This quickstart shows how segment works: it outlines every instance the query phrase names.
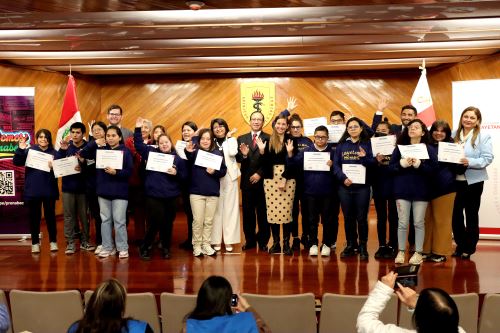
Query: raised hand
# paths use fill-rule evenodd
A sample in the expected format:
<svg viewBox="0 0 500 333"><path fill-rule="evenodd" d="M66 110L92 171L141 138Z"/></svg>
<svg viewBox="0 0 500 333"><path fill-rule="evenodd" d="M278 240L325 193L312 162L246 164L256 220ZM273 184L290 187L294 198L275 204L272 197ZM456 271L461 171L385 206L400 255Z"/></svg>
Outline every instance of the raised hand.
<svg viewBox="0 0 500 333"><path fill-rule="evenodd" d="M247 156L250 150L249 146L244 143L241 143L239 147L239 149L242 155Z"/></svg>
<svg viewBox="0 0 500 333"><path fill-rule="evenodd" d="M381 97L377 104L377 111L382 111L387 108L389 101L390 100L386 97Z"/></svg>
<svg viewBox="0 0 500 333"><path fill-rule="evenodd" d="M226 138L228 138L232 137L233 134L237 132L237 128L233 128L233 129L229 131L226 135Z"/></svg>
<svg viewBox="0 0 500 333"><path fill-rule="evenodd" d="M66 138L60 141L60 149L67 150L69 147L69 137L66 137Z"/></svg>
<svg viewBox="0 0 500 333"><path fill-rule="evenodd" d="M95 123L95 120L90 120L92 121L88 122L88 132L91 136L92 134L92 128Z"/></svg>
<svg viewBox="0 0 500 333"><path fill-rule="evenodd" d="M25 149L26 149L28 145L27 144L26 139L25 137L21 137L18 144L19 148L24 150Z"/></svg>
<svg viewBox="0 0 500 333"><path fill-rule="evenodd" d="M293 145L293 141L290 139L288 139L286 143L286 148L289 156L291 156L293 152L294 147Z"/></svg>
<svg viewBox="0 0 500 333"><path fill-rule="evenodd" d="M287 99L287 110L291 113L297 106L298 105L297 100L295 97L292 96Z"/></svg>
<svg viewBox="0 0 500 333"><path fill-rule="evenodd" d="M195 148L193 143L191 142L193 141L189 141L186 146L185 149L186 151L191 153L193 152Z"/></svg>
<svg viewBox="0 0 500 333"><path fill-rule="evenodd" d="M396 292L397 295L400 300L410 308L414 309L416 305L417 301L417 296L416 292L412 289L407 287L405 287L399 283L397 283L397 284L399 288Z"/></svg>
<svg viewBox="0 0 500 333"><path fill-rule="evenodd" d="M263 141L259 136L256 140L257 145L261 154L264 154L267 142Z"/></svg>
<svg viewBox="0 0 500 333"><path fill-rule="evenodd" d="M381 278L381 282L382 282L386 285L392 289L394 288L396 279L397 277L397 273L390 271L390 272Z"/></svg>
<svg viewBox="0 0 500 333"><path fill-rule="evenodd" d="M99 138L101 139L96 139L95 141L97 146L101 147L106 145L106 143L105 138Z"/></svg>
<svg viewBox="0 0 500 333"><path fill-rule="evenodd" d="M135 128L142 127L142 126L144 122L143 118L139 117L136 119Z"/></svg>
<svg viewBox="0 0 500 333"><path fill-rule="evenodd" d="M366 152L360 145L358 155L360 157L364 157L366 156Z"/></svg>

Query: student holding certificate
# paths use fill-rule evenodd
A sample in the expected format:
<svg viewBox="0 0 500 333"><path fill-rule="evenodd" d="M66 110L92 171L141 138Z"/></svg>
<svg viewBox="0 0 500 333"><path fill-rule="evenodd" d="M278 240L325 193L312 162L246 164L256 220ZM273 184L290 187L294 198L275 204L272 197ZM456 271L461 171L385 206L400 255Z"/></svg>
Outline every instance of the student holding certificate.
<svg viewBox="0 0 500 333"><path fill-rule="evenodd" d="M220 251L222 240L224 241L225 248L227 252L233 252L233 245L241 243L239 198L238 183L238 179L241 173L236 160L236 156L238 152L238 144L236 138L232 136L237 129L229 131L229 127L226 121L221 118L216 118L211 121L211 129L215 136L214 141L217 148L224 155L224 162L227 168L227 172L225 176L220 179L220 194L212 228L211 241L216 251Z"/></svg>
<svg viewBox="0 0 500 333"><path fill-rule="evenodd" d="M363 122L355 117L351 117L346 124L346 130L344 134L341 138L335 152L334 167L334 173L340 184L338 192L344 217L344 223L347 245L341 253L341 258L353 256L359 251L360 260L368 260L369 255L367 251L368 229L368 214L370 199L370 188L371 180L367 169L375 166L375 160L372 155L370 141L370 136L367 130L363 126Z"/></svg>
<svg viewBox="0 0 500 333"><path fill-rule="evenodd" d="M263 169L264 187L267 209L267 220L271 225L271 229L273 240L273 244L269 251L270 254L274 254L281 253L280 234L280 225L283 225L283 253L286 255L294 255L289 243L291 234L292 209L295 192L295 176L286 163L287 156L287 152L293 150L293 142L286 133L288 126L288 121L287 116L280 114L275 119L273 130L268 144L259 137L256 142L258 146Z"/></svg>
<svg viewBox="0 0 500 333"><path fill-rule="evenodd" d="M193 215L190 202L190 197L189 192L191 175L188 172L187 178L183 180L181 185L182 193L182 197L183 209L186 216L188 234L187 235L187 239L179 245L179 247L186 250L191 251L193 250L192 239L192 235ZM193 121L188 121L183 124L181 128L182 142L186 144L190 142L194 134L198 129L197 125ZM179 148L176 148L178 154L184 153L179 151Z"/></svg>
<svg viewBox="0 0 500 333"><path fill-rule="evenodd" d="M486 167L491 164L494 158L491 138L488 134L481 133L480 130L482 119L481 113L479 109L471 106L467 108L462 112L456 133L453 136L455 142L464 146L465 157L461 161L466 168L465 173L457 175L457 191L454 203L453 216L453 232L455 241L457 246L453 256L469 259L472 254L476 252L476 247L479 237L479 216L478 216L484 183L488 178ZM464 210L465 212L465 225L464 222Z"/></svg>
<svg viewBox="0 0 500 333"><path fill-rule="evenodd" d="M437 152L432 146L428 145L429 141L429 135L426 125L419 119L411 120L398 138L397 145L426 144L427 152L430 159L420 159L409 156L402 156L399 147L395 148L389 164L394 173L394 196L397 202L398 216L398 247L399 251L395 259L395 264L403 264L405 261L405 254L410 212L413 216L415 233L415 252L409 261L410 264L417 265L421 264L423 260L422 252L425 233L425 215L428 204L432 196L431 179L437 167Z"/></svg>
<svg viewBox="0 0 500 333"><path fill-rule="evenodd" d="M213 221L216 211L220 193L220 178L224 177L227 171L224 161L222 160L219 170L209 167L204 167L196 164L197 158L201 151L223 157L222 152L215 148L214 136L211 130L207 128L204 128L199 131L199 149L195 148L193 143L191 142L186 146L185 151L186 156L191 167L190 200L193 216L192 236L193 254L196 257L203 255L211 256L217 253L211 246L211 237Z"/></svg>
<svg viewBox="0 0 500 333"><path fill-rule="evenodd" d="M146 203L148 227L143 241L140 248L139 254L141 258L147 260L151 258L151 248L156 235L159 231L162 248L162 256L165 260L170 258L170 249L172 234L172 229L176 214L176 200L181 192L181 179L185 177L187 171L185 163L176 153L169 137L165 134L160 134L157 139L158 147L145 144L141 132L141 125L144 119L138 118L136 124L134 136L134 144L137 152L141 154L142 160L150 162L151 154L173 155L173 162L172 166L161 171L153 171L146 168L144 185L146 197Z"/></svg>
<svg viewBox="0 0 500 333"><path fill-rule="evenodd" d="M59 196L57 180L52 171L48 172L38 169L32 167L26 166L25 175L24 196L24 200L29 212L29 216L30 230L32 243L31 252L36 254L40 252L40 243L39 239L42 205L44 211L44 215L47 226L51 251L57 251L57 233L55 211L55 203ZM51 132L46 129L40 129L35 133L36 140L36 144L29 148L26 139L20 139L18 148L13 158L13 164L17 166L24 166L27 160L29 151L32 150L55 156L56 152L53 147ZM43 167L47 167L52 168L50 162L45 162L49 165Z"/></svg>
<svg viewBox="0 0 500 333"><path fill-rule="evenodd" d="M122 134L120 128L114 125L110 125L106 130L105 137L91 142L80 151L80 156L89 159L96 158L96 188L102 221L101 229L102 241L102 249L98 256L104 258L115 255L118 250L120 259L128 258L128 238L126 224L126 214L128 202L128 179L132 172L133 164L131 152L122 144ZM117 167L105 166L101 168L98 152L106 153L106 162ZM115 241L112 238L112 229L114 225ZM118 168L118 163L121 168Z"/></svg>

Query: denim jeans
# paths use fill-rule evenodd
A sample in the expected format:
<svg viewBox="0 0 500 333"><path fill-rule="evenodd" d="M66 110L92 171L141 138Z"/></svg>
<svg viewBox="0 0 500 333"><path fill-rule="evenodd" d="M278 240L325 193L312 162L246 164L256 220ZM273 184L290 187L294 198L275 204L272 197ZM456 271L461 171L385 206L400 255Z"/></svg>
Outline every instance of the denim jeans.
<svg viewBox="0 0 500 333"><path fill-rule="evenodd" d="M128 200L118 199L109 200L102 197L98 197L100 210L100 215L102 220L101 229L103 250L110 251L115 247L112 238L112 229L114 224L116 249L119 251L128 251L126 220L126 215Z"/></svg>
<svg viewBox="0 0 500 333"><path fill-rule="evenodd" d="M427 201L411 201L400 199L396 201L398 213L398 249L401 251L405 251L407 238L410 215L412 209L415 233L415 248L416 252L423 252L423 245L425 234L425 216L428 203Z"/></svg>
<svg viewBox="0 0 500 333"><path fill-rule="evenodd" d="M352 186L339 186L339 195L341 206L344 216L344 223L347 245L358 246L358 232L359 234L359 243L366 243L368 239L368 213L370 201L370 186L350 185Z"/></svg>

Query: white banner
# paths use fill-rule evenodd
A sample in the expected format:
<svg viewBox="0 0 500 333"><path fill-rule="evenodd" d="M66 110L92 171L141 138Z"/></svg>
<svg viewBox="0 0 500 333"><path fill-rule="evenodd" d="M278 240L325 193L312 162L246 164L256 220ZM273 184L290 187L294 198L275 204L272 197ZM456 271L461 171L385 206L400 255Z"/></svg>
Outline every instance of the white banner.
<svg viewBox="0 0 500 333"><path fill-rule="evenodd" d="M493 152L495 157L493 163L486 168L490 179L485 181L484 190L482 196L479 218L481 238L491 238L500 239L500 197L499 192L500 184L499 180L500 174L500 107L498 103L498 94L500 90L500 79L494 79L490 80L482 80L462 81L452 82L453 114L453 121L452 128L457 129L460 116L463 110L470 106L474 106L480 109L482 117L481 132L490 134L492 139L493 147Z"/></svg>

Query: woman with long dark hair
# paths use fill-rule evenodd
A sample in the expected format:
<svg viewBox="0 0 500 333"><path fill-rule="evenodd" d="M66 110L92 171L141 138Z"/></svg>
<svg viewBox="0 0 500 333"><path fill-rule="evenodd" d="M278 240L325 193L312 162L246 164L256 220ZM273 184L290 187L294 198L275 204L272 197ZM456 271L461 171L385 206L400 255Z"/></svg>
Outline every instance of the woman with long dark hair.
<svg viewBox="0 0 500 333"><path fill-rule="evenodd" d="M222 328L225 333L248 332L255 332L270 333L271 331L259 315L249 304L244 297L240 295L235 299L237 303L232 305L234 295L231 285L227 279L221 276L210 276L204 281L199 290L195 307L192 312L187 315L183 327L182 332L195 332L218 333Z"/></svg>
<svg viewBox="0 0 500 333"><path fill-rule="evenodd" d="M464 148L465 156L461 161L466 168L465 173L457 175L457 192L454 203L453 216L453 234L457 246L453 256L469 259L472 254L476 252L476 247L479 237L479 211L484 184L484 181L488 179L486 168L494 159L491 136L480 132L482 119L480 110L472 106L465 109L461 115L457 130L453 136L455 142L461 144ZM464 219L464 210L465 212L465 222Z"/></svg>

